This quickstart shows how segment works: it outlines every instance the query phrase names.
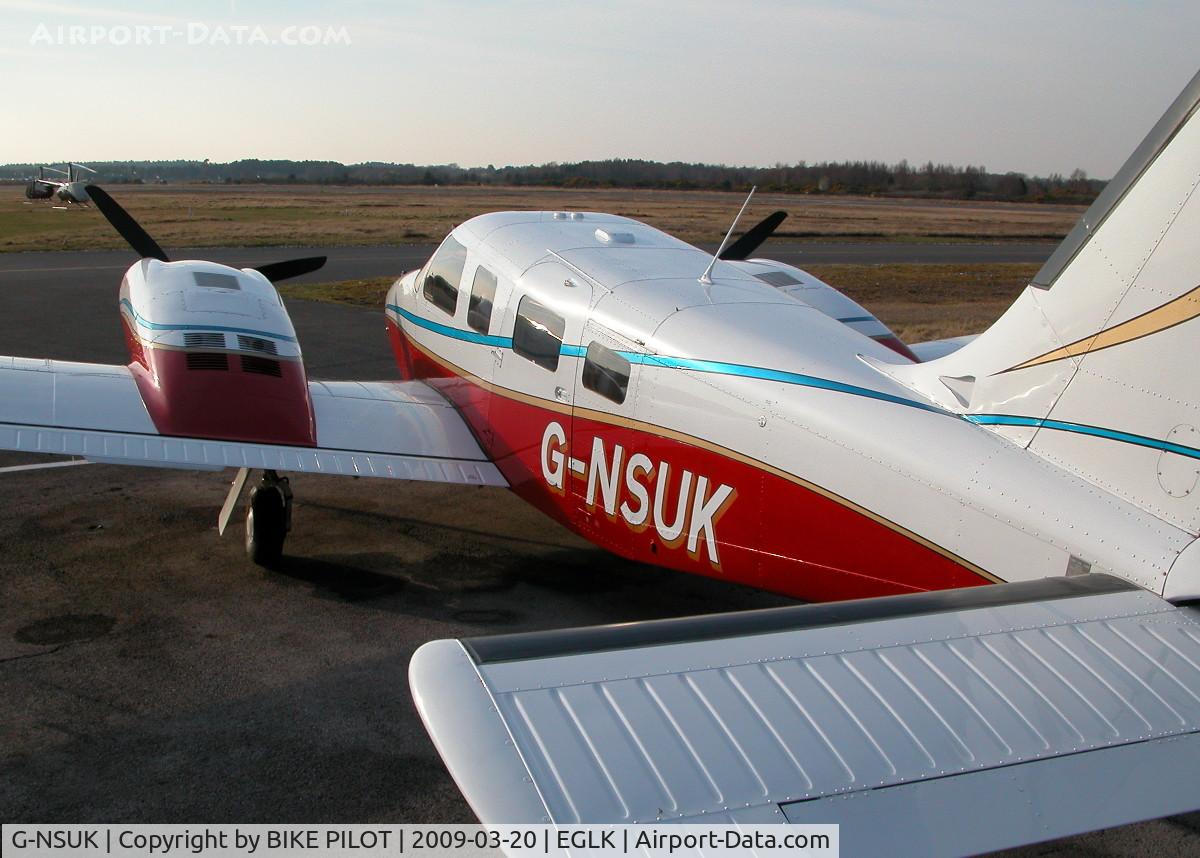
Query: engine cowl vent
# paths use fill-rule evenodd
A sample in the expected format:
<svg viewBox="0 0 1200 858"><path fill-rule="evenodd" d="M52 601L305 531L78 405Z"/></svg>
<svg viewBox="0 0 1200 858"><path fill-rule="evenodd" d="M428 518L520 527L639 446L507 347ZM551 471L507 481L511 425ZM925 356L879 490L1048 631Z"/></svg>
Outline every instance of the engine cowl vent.
<svg viewBox="0 0 1200 858"><path fill-rule="evenodd" d="M228 363L227 356L222 353L197 352L199 353L187 353L186 358L186 365L188 370L205 371L228 371Z"/></svg>
<svg viewBox="0 0 1200 858"><path fill-rule="evenodd" d="M253 356L247 356L245 355L240 358L242 371L248 373L260 374L275 377L282 377L282 371L279 361Z"/></svg>
<svg viewBox="0 0 1200 858"><path fill-rule="evenodd" d="M224 334L218 333L184 333L184 343L186 348L214 348L223 349L225 346L225 339Z"/></svg>
<svg viewBox="0 0 1200 858"><path fill-rule="evenodd" d="M795 285L801 285L803 282L787 272L781 271L768 271L753 274L755 277L775 287L780 288Z"/></svg>
<svg viewBox="0 0 1200 858"><path fill-rule="evenodd" d="M241 349L260 352L273 355L277 354L277 347L276 343L270 340L242 335L238 335L238 344Z"/></svg>
<svg viewBox="0 0 1200 858"><path fill-rule="evenodd" d="M192 276L196 286L204 288L240 291L241 287L236 276L217 272L195 271Z"/></svg>

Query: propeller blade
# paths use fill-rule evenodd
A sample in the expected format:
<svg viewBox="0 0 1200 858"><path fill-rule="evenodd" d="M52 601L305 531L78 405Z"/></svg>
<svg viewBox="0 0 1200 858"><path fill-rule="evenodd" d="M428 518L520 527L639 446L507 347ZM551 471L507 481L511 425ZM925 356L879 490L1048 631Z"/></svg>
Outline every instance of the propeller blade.
<svg viewBox="0 0 1200 858"><path fill-rule="evenodd" d="M720 254L720 258L724 260L745 260L765 241L771 236L788 215L785 211L780 210L771 214L744 234Z"/></svg>
<svg viewBox="0 0 1200 858"><path fill-rule="evenodd" d="M312 272L321 268L328 259L324 256L301 258L266 264L255 268L273 283Z"/></svg>
<svg viewBox="0 0 1200 858"><path fill-rule="evenodd" d="M155 259L167 263L170 259L149 234L106 192L98 186L89 184L85 188L91 200L114 228L141 257Z"/></svg>

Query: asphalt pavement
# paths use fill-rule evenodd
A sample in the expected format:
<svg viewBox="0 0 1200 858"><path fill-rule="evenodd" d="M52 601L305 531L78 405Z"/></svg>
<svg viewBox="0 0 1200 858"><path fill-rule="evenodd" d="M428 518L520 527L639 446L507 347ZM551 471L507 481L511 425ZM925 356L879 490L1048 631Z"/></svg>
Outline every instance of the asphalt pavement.
<svg viewBox="0 0 1200 858"><path fill-rule="evenodd" d="M983 263L1042 263L1056 247L1054 242L926 243L794 242L775 240L763 245L760 252L765 256L802 267L806 264L866 264L911 263L954 264ZM329 257L324 269L296 281L318 282L399 275L423 264L437 247L433 245L389 245L385 246L164 248L171 259L207 259L240 267L252 266L294 257L323 255ZM40 251L0 254L0 283L10 275L25 283L119 282L121 272L137 259L131 250L107 250L99 251ZM715 244L704 249L715 251Z"/></svg>

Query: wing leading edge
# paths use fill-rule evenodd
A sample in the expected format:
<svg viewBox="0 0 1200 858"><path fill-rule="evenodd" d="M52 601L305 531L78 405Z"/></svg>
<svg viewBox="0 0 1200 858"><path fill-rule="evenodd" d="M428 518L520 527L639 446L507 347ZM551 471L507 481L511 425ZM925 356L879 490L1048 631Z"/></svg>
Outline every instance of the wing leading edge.
<svg viewBox="0 0 1200 858"><path fill-rule="evenodd" d="M1193 772L1200 755L1200 623L1194 613L1111 576L1086 575L955 591L599 628L428 643L413 656L409 678L419 712L450 771L483 823L584 822L839 823L848 853L962 854L997 849L1197 809L1200 795Z"/></svg>
<svg viewBox="0 0 1200 858"><path fill-rule="evenodd" d="M142 400L131 371L122 366L0 357L0 449L78 456L106 463L202 470L244 468L431 481L506 487L507 482L481 449L458 412L438 393L422 382L313 382L309 383L317 441L313 447L162 435L158 432Z"/></svg>

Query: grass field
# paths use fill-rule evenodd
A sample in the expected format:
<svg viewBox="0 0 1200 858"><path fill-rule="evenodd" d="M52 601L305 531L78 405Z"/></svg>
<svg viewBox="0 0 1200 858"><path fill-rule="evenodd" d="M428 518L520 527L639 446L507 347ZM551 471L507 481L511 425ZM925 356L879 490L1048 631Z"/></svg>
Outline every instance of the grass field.
<svg viewBox="0 0 1200 858"><path fill-rule="evenodd" d="M911 343L982 332L1005 311L1037 271L1038 265L1014 264L937 265L919 264L893 264L889 265L832 265L812 266L806 270L844 292L879 317L905 342ZM321 300L382 309L386 293L394 278L374 278L317 284L284 284L279 288L285 297Z"/></svg>
<svg viewBox="0 0 1200 858"><path fill-rule="evenodd" d="M743 199L735 193L639 190L587 190L451 187L203 186L112 186L109 191L163 246L364 245L437 243L453 225L482 212L513 209L590 210L622 214L642 220L691 242L718 243ZM1062 238L1078 217L1082 207L1022 204L781 195L756 196L743 221L743 229L777 208L791 213L778 235L783 238L805 238L901 241L1037 240ZM22 186L0 186L0 251L122 248L122 242L97 211L75 207L59 210L46 203L25 201Z"/></svg>
<svg viewBox="0 0 1200 858"><path fill-rule="evenodd" d="M898 265L835 265L813 266L806 270L839 289L871 311L907 343L979 333L988 327L1010 306L1040 268L1038 264Z"/></svg>

